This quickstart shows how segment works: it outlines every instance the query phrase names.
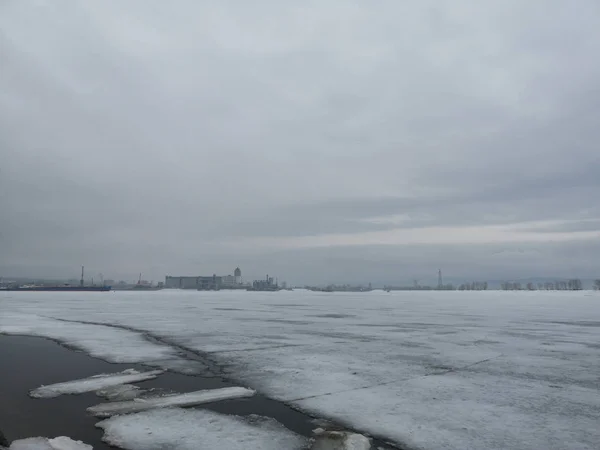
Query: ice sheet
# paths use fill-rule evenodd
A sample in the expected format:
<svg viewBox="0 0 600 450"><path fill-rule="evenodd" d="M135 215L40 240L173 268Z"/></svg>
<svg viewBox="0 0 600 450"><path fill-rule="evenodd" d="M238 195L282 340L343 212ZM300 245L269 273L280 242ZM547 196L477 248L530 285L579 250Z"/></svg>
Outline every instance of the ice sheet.
<svg viewBox="0 0 600 450"><path fill-rule="evenodd" d="M166 449L189 450L293 450L306 448L306 440L285 428L276 421L255 416L247 417L228 416L205 410L172 408L154 410L123 416L116 416L98 423L97 426L104 430L103 440L110 444L129 450L161 450Z"/></svg>
<svg viewBox="0 0 600 450"><path fill-rule="evenodd" d="M596 424L600 411L600 292L422 292L318 293L303 291L272 293L248 292L208 292L165 290L146 297L123 293L85 298L64 293L24 293L0 294L0 329L19 326L33 316L31 330L41 333L58 333L54 327L44 323L41 332L34 328L37 315L92 321L139 329L197 352L210 352L210 358L241 384L319 415L351 425L357 430L421 448L467 449L526 448L535 450L558 449L596 450L600 432ZM132 344L122 352L139 356ZM75 331L68 338L78 340ZM116 351L108 347L103 352Z"/></svg>
<svg viewBox="0 0 600 450"><path fill-rule="evenodd" d="M139 363L143 362L148 365L190 374L202 372L206 368L193 361L189 361L181 357L178 351L169 346L148 340L143 334L125 329L121 329L109 326L68 322L38 315L13 314L7 311L0 315L0 333L18 335L24 335L48 337L82 350L91 355L115 363ZM93 320L88 316L85 321Z"/></svg>
<svg viewBox="0 0 600 450"><path fill-rule="evenodd" d="M115 386L127 383L138 382L155 378L163 372L159 370L140 372L130 369L119 373L98 375L87 378L75 380L43 386L32 390L29 395L35 398L51 398L66 394L79 394L85 392L97 391L111 386Z"/></svg>
<svg viewBox="0 0 600 450"><path fill-rule="evenodd" d="M249 397L254 395L256 391L240 387L230 387L218 389L208 390L203 390L182 394L168 395L160 397L139 399L131 401L104 403L88 408L88 412L98 417L107 417L119 414L127 414L157 408L173 407L176 406L185 407L229 399Z"/></svg>
<svg viewBox="0 0 600 450"><path fill-rule="evenodd" d="M9 450L93 450L93 447L80 441L76 441L64 436L50 439L42 437L37 437L18 440L13 442L9 448Z"/></svg>

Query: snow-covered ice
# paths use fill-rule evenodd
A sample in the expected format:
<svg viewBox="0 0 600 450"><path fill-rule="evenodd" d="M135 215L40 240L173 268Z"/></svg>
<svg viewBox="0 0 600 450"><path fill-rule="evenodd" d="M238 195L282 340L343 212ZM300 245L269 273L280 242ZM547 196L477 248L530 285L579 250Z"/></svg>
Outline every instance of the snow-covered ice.
<svg viewBox="0 0 600 450"><path fill-rule="evenodd" d="M112 386L95 391L97 396L105 398L110 401L120 401L131 400L138 397L146 391L141 389L137 386L129 384L122 384L120 385Z"/></svg>
<svg viewBox="0 0 600 450"><path fill-rule="evenodd" d="M66 394L77 394L94 391L127 383L138 382L153 379L164 372L160 370L141 372L131 369L129 369L119 373L96 375L88 378L75 380L42 386L32 390L29 394L35 398L51 398Z"/></svg>
<svg viewBox="0 0 600 450"><path fill-rule="evenodd" d="M224 400L251 397L256 393L253 390L240 387L228 387L219 389L203 390L182 394L167 395L159 397L136 399L128 401L104 403L87 408L89 412L98 417L107 417L120 414L127 414L157 408L162 408L178 406L182 407L186 407Z"/></svg>
<svg viewBox="0 0 600 450"><path fill-rule="evenodd" d="M93 450L93 447L80 441L76 441L64 436L50 439L42 437L37 437L18 440L14 441L9 448L9 450Z"/></svg>
<svg viewBox="0 0 600 450"><path fill-rule="evenodd" d="M121 329L109 326L86 323L75 323L35 314L15 314L4 310L0 317L0 334L40 336L56 340L94 356L113 363L144 363L148 365L185 373L198 373L203 371L206 367L200 367L198 362L185 360L170 346L150 341L140 333L125 329ZM90 317L80 319L86 321L91 321ZM92 316L95 320L100 318ZM61 319L66 318L61 314Z"/></svg>
<svg viewBox="0 0 600 450"><path fill-rule="evenodd" d="M209 353L225 372L241 384L315 414L349 425L353 429L412 447L427 449L504 448L595 450L600 439L600 317L600 292L416 292L322 293L301 291L269 293L253 292L208 292L165 290L151 295L115 292L109 296L79 296L69 293L0 293L0 333L20 329L25 334L44 335L61 340L63 324L40 321L40 316L107 323L114 327L100 327L97 343L90 328L71 329L63 339L79 343L79 348L103 354L119 352L124 359L129 351L136 359L145 359L134 344L141 334L123 335L113 326L143 330L156 337L196 351ZM158 347L173 356L169 348ZM122 339L124 346L114 345Z"/></svg>
<svg viewBox="0 0 600 450"><path fill-rule="evenodd" d="M129 450L161 450L165 449L182 450L212 450L216 449L233 450L299 450L305 448L307 443L306 439L288 430L274 420L255 416L243 417L224 415L205 410L173 408L153 410L122 416L116 416L98 423L97 426L104 430L103 440L112 445Z"/></svg>

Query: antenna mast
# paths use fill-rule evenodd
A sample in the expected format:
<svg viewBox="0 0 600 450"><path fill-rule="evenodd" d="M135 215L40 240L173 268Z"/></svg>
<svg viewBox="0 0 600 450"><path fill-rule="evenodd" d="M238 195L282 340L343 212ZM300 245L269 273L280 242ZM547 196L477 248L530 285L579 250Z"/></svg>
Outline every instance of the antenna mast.
<svg viewBox="0 0 600 450"><path fill-rule="evenodd" d="M83 287L84 285L84 266L81 266L81 275L80 286Z"/></svg>

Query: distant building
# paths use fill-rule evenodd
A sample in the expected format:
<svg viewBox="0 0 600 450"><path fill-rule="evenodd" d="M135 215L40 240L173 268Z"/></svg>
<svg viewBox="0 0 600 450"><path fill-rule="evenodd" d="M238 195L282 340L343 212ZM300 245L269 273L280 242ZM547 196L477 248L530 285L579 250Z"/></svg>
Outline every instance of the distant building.
<svg viewBox="0 0 600 450"><path fill-rule="evenodd" d="M164 288L187 289L209 290L228 289L238 289L245 286L242 281L241 271L239 267L234 270L234 275L216 276L218 275L206 276L165 276Z"/></svg>
<svg viewBox="0 0 600 450"><path fill-rule="evenodd" d="M165 276L164 288L205 290L220 290L223 286L223 277L214 275L210 276Z"/></svg>
<svg viewBox="0 0 600 450"><path fill-rule="evenodd" d="M235 276L230 275L226 275L221 277L222 286L225 288L226 287L231 287L237 285Z"/></svg>
<svg viewBox="0 0 600 450"><path fill-rule="evenodd" d="M222 286L222 277L214 275L212 276L203 276L197 277L197 290L219 290Z"/></svg>
<svg viewBox="0 0 600 450"><path fill-rule="evenodd" d="M177 277L169 276L165 276L165 282L164 287L167 288L190 289L197 289L198 283L198 278L200 277L194 276L175 276Z"/></svg>
<svg viewBox="0 0 600 450"><path fill-rule="evenodd" d="M259 291L277 291L281 289L276 281L274 281L273 277L269 277L268 274L265 279L261 280L255 280L252 284L252 286L248 288L248 290Z"/></svg>

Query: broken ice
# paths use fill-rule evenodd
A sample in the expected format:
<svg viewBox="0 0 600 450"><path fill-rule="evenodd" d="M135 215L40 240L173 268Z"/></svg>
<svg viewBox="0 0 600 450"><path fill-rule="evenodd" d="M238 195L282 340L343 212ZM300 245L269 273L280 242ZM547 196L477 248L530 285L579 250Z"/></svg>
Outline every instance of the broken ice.
<svg viewBox="0 0 600 450"><path fill-rule="evenodd" d="M220 414L207 410L170 408L152 410L128 415L116 416L98 423L96 426L104 430L103 440L109 444L130 450L162 450L166 449L189 450L212 450L216 449L233 450L300 450L306 448L307 440L287 429L274 420L256 416L240 417Z"/></svg>
<svg viewBox="0 0 600 450"><path fill-rule="evenodd" d="M30 438L13 441L8 450L93 450L93 447L80 441L76 441L64 436L60 436L52 439L41 437Z"/></svg>
<svg viewBox="0 0 600 450"><path fill-rule="evenodd" d="M238 387L228 387L219 389L207 390L203 390L182 394L168 395L160 397L141 399L136 399L132 401L128 401L105 403L88 408L88 412L98 417L107 417L119 414L127 414L157 408L161 408L178 406L183 407L196 405L229 399L249 397L255 394L254 390Z"/></svg>
<svg viewBox="0 0 600 450"><path fill-rule="evenodd" d="M66 394L79 394L81 393L95 391L109 387L123 384L148 380L155 378L164 371L158 370L143 372L139 372L131 369L119 373L97 375L87 378L58 383L44 386L31 390L30 395L35 398L51 398Z"/></svg>

